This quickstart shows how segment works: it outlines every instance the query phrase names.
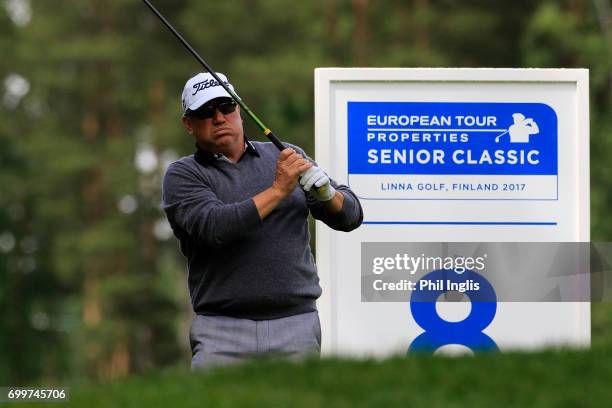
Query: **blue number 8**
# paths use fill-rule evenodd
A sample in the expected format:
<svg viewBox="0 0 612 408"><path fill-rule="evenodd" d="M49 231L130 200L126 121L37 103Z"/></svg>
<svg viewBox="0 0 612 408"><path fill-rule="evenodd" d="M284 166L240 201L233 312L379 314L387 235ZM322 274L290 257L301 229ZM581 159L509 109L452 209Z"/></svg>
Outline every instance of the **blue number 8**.
<svg viewBox="0 0 612 408"><path fill-rule="evenodd" d="M419 335L410 345L408 352L423 352L432 353L441 346L455 344L466 346L474 352L489 351L499 351L496 343L488 336L482 332L493 320L496 314L497 301L496 294L491 284L481 275L469 269L460 274L452 270L441 269L429 273L418 281L411 297L410 306L413 317L416 322L425 332ZM446 283L442 286L447 287L446 282L461 283L471 280L479 284L479 290L468 290L464 292L470 299L472 308L470 313L464 320L457 322L450 322L441 318L436 311L436 301L440 295L448 291L444 289L436 290L419 289L419 285L422 280Z"/></svg>

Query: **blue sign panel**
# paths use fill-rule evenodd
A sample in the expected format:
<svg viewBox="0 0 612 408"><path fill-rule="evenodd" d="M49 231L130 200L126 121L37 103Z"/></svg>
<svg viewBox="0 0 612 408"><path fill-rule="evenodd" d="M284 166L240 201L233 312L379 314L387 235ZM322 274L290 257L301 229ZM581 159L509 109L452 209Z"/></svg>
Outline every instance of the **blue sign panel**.
<svg viewBox="0 0 612 408"><path fill-rule="evenodd" d="M549 106L541 103L477 103L437 102L348 102L348 174L389 174L469 175L558 175L558 129L556 112Z"/></svg>

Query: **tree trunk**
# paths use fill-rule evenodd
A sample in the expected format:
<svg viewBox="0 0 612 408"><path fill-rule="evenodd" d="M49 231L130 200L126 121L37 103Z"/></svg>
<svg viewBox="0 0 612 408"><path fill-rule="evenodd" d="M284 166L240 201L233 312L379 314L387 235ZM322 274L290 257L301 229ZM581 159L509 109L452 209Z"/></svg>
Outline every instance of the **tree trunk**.
<svg viewBox="0 0 612 408"><path fill-rule="evenodd" d="M415 47L421 49L428 49L430 44L428 26L429 0L416 0L415 5L415 18L413 21L415 29Z"/></svg>
<svg viewBox="0 0 612 408"><path fill-rule="evenodd" d="M326 43L330 58L335 62L339 62L338 59L338 39L337 24L338 20L337 7L337 0L329 0L325 3L326 5L325 11Z"/></svg>
<svg viewBox="0 0 612 408"><path fill-rule="evenodd" d="M354 40L354 61L357 66L366 66L368 58L369 27L368 20L368 14L369 0L353 0L353 10L355 23Z"/></svg>

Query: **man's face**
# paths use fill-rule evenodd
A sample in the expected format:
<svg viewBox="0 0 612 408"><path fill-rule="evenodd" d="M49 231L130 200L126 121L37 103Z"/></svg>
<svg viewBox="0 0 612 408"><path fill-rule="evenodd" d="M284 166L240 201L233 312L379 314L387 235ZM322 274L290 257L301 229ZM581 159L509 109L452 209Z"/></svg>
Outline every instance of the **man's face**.
<svg viewBox="0 0 612 408"><path fill-rule="evenodd" d="M181 118L188 132L193 135L198 145L204 150L215 153L226 153L231 150L244 147L242 120L240 114L240 107L236 105L232 112L227 111L233 107L229 104L233 103L232 98L217 98L208 102L196 111L195 114ZM207 110L212 111L211 107L215 107L214 112L210 118L203 118L199 113ZM224 114L221 111L229 112Z"/></svg>

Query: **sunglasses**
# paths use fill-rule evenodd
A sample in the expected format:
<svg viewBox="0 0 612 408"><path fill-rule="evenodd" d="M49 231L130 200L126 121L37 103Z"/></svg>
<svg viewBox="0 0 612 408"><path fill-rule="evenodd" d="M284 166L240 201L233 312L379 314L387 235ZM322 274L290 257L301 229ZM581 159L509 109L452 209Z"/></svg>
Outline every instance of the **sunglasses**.
<svg viewBox="0 0 612 408"><path fill-rule="evenodd" d="M215 114L216 110L220 112L225 115L229 114L235 111L237 104L234 100L221 102L216 104L206 105L192 111L190 109L187 113L187 116L198 119L208 119L212 118Z"/></svg>

